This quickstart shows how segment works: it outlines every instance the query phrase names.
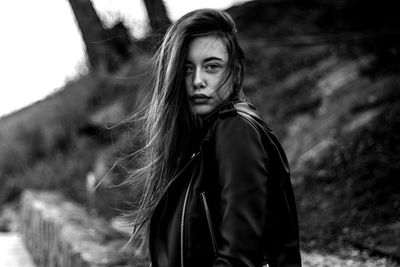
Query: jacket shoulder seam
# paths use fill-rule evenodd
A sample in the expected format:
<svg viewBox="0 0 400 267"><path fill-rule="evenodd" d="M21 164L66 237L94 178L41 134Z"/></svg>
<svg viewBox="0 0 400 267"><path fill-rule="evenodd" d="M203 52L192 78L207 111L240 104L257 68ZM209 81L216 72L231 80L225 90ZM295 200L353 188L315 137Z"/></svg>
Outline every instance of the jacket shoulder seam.
<svg viewBox="0 0 400 267"><path fill-rule="evenodd" d="M219 117L216 121L213 128L214 128L212 132L215 133L217 126L219 123L226 119L233 119L238 118L238 119L243 121L253 129L261 139L261 134L256 124L258 123L248 114L241 114L244 113L237 110L235 110L235 112L230 113L229 116Z"/></svg>

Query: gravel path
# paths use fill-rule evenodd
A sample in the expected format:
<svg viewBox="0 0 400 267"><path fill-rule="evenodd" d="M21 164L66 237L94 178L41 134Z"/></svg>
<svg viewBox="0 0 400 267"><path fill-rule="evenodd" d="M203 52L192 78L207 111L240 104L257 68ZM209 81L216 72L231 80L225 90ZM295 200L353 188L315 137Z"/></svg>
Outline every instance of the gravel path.
<svg viewBox="0 0 400 267"><path fill-rule="evenodd" d="M369 256L366 252L361 252L357 250L353 249L348 249L340 255L335 255L319 252L302 252L302 261L304 267L368 267L399 267L400 265L388 258L377 257L373 257Z"/></svg>
<svg viewBox="0 0 400 267"><path fill-rule="evenodd" d="M27 251L22 238L18 230L18 214L17 209L15 203L14 204L6 205L0 208L0 267L33 267L35 266L28 251Z"/></svg>
<svg viewBox="0 0 400 267"><path fill-rule="evenodd" d="M0 233L0 266L5 267L35 267L32 260L23 243L22 239L18 233L12 232L6 233Z"/></svg>

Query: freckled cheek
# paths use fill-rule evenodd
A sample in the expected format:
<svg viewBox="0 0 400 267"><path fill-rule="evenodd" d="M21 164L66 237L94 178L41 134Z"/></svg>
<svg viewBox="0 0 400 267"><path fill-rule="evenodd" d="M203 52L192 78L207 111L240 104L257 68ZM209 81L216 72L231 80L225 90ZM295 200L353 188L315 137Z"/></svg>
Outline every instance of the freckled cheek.
<svg viewBox="0 0 400 267"><path fill-rule="evenodd" d="M223 86L223 75L219 74L215 74L217 75L210 76L208 79L209 83L213 85L215 87L219 87Z"/></svg>
<svg viewBox="0 0 400 267"><path fill-rule="evenodd" d="M185 88L188 95L190 95L192 92L192 81L190 76L188 74L185 78Z"/></svg>
<svg viewBox="0 0 400 267"><path fill-rule="evenodd" d="M210 80L212 83L214 87L219 88L222 90L223 90L223 86L224 88L226 84L224 83L225 81L225 75L222 74L224 73L219 73L221 74L218 74L214 76Z"/></svg>
<svg viewBox="0 0 400 267"><path fill-rule="evenodd" d="M218 92L219 96L223 99L225 99L230 95L232 91L232 87L229 83L229 81L226 82L226 83L222 85L223 86L219 88Z"/></svg>

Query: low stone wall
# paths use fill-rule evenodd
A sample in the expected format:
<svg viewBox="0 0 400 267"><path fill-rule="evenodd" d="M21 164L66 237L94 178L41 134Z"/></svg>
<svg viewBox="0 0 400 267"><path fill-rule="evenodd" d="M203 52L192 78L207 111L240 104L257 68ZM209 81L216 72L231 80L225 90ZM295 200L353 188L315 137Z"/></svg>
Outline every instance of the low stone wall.
<svg viewBox="0 0 400 267"><path fill-rule="evenodd" d="M89 216L83 207L67 199L57 192L39 191L25 191L22 196L21 201L21 231L26 245L34 260L35 264L39 267L101 267L108 266L112 267L141 266L147 266L146 260L135 258L132 252L121 249L128 240L128 236L112 228L109 223L102 219Z"/></svg>

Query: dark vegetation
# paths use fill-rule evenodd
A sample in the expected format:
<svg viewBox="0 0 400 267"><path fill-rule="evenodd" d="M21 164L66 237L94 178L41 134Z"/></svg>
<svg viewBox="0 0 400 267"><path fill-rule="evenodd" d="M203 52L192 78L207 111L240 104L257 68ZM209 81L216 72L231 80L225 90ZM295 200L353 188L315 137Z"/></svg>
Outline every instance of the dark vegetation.
<svg viewBox="0 0 400 267"><path fill-rule="evenodd" d="M303 250L316 249L334 253L347 246L362 248L400 259L400 173L400 80L399 76L400 18L396 12L395 1L349 0L262 1L258 0L228 9L237 23L242 44L245 50L247 73L245 84L246 93L281 139L290 160L298 206ZM150 54L136 51L136 55L113 74L96 71L80 76L50 97L0 120L0 203L15 199L23 188L57 189L107 218L120 214L117 209L130 208L128 202L138 197L129 186L114 186L122 182L135 162L123 157L135 150L134 127L129 124L116 125L113 129L108 127L128 117L135 107L140 89L146 80L146 67ZM94 200L88 197L86 177L91 172L98 181L106 174L117 158L122 161L96 191Z"/></svg>
<svg viewBox="0 0 400 267"><path fill-rule="evenodd" d="M299 185L297 194L301 196L300 206L308 211L307 215L308 219L302 223L304 228L319 228L319 232L311 231L304 235L305 244L311 247L320 242L333 247L344 244L332 242L332 236L340 236L342 242L348 242L367 247L376 246L391 246L394 250L399 237L398 223L400 218L399 212L400 208L400 149L399 145L400 137L400 105L390 104L383 108L381 113L372 121L363 127L346 134L342 132L335 137L335 145L330 147L326 152L317 159L307 165L303 182Z"/></svg>

